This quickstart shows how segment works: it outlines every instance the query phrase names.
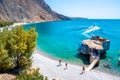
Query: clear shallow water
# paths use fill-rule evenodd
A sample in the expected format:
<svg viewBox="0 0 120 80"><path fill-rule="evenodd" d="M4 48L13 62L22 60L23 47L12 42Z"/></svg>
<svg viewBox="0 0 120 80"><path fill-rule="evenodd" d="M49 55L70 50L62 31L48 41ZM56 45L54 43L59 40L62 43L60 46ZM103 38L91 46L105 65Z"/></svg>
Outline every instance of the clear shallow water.
<svg viewBox="0 0 120 80"><path fill-rule="evenodd" d="M74 63L81 64L83 64L82 60L78 57L78 52L77 50L81 41L85 39L87 39L92 35L96 35L101 36L110 40L111 42L110 50L108 50L106 54L106 58L105 58L100 61L100 65L97 69L107 72L117 75L120 75L120 66L118 67L117 65L118 57L120 57L120 55L118 52L120 49L120 20L100 20L91 19L85 20L76 19L72 20L68 20L52 22L37 23L29 24L24 26L25 29L29 29L32 25L35 28L38 33L37 44L37 48L38 48L48 53L45 54L52 57L53 57L57 59L60 59ZM104 68L102 65L102 63L107 63L111 65L111 69ZM96 26L96 28L90 27L95 24Z"/></svg>

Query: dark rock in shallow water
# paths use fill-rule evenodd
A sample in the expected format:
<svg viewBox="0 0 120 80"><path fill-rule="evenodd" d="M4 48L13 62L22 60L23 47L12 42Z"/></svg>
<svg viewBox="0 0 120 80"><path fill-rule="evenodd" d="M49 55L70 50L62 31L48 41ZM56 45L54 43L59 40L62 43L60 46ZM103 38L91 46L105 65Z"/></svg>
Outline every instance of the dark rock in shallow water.
<svg viewBox="0 0 120 80"><path fill-rule="evenodd" d="M51 10L51 8L43 1L45 0L0 0L0 20L8 20L16 22L25 22L40 21L52 21L56 20L69 19L68 17L61 15Z"/></svg>
<svg viewBox="0 0 120 80"><path fill-rule="evenodd" d="M111 69L110 65L105 63L102 65L106 68L107 68Z"/></svg>

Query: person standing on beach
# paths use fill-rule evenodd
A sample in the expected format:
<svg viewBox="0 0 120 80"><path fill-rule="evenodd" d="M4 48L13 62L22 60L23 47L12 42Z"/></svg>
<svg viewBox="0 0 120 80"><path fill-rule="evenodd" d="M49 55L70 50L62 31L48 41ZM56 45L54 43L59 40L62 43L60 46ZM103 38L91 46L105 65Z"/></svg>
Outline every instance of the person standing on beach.
<svg viewBox="0 0 120 80"><path fill-rule="evenodd" d="M61 58L59 61L59 65L61 66Z"/></svg>
<svg viewBox="0 0 120 80"><path fill-rule="evenodd" d="M66 68L67 70L67 63L65 63Z"/></svg>
<svg viewBox="0 0 120 80"><path fill-rule="evenodd" d="M85 72L85 68L86 67L82 66L82 72L80 74L86 73Z"/></svg>

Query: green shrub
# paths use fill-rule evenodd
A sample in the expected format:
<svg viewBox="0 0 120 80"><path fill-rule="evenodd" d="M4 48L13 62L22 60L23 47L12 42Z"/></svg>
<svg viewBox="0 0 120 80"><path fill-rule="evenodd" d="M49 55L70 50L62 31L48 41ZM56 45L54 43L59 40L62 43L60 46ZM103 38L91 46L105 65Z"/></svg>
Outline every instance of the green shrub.
<svg viewBox="0 0 120 80"><path fill-rule="evenodd" d="M2 27L9 26L13 24L13 22L9 21L0 21L0 27Z"/></svg>
<svg viewBox="0 0 120 80"><path fill-rule="evenodd" d="M29 69L31 70L24 71L19 74L16 78L15 80L49 80L47 79L49 78L45 77L39 73L39 69Z"/></svg>
<svg viewBox="0 0 120 80"><path fill-rule="evenodd" d="M32 28L28 31L25 31L22 26L17 26L19 27L16 27L11 30L10 31L6 30L0 33L0 72L5 71L11 69L15 69L19 70L28 68L30 67L32 62L30 58L32 54L34 49L36 46L36 41L37 33L36 33L34 28Z"/></svg>
<svg viewBox="0 0 120 80"><path fill-rule="evenodd" d="M0 45L0 72L3 72L8 70L14 67L13 60L12 58L8 56L8 51L4 49L4 47L1 43Z"/></svg>

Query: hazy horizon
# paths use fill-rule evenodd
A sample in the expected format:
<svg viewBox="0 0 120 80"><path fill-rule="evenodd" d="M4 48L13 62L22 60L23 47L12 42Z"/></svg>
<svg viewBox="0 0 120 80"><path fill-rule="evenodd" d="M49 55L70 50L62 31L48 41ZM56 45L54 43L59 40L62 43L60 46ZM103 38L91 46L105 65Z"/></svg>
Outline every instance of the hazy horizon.
<svg viewBox="0 0 120 80"><path fill-rule="evenodd" d="M92 19L120 19L120 4L119 6L120 0L75 0L77 1L73 0L64 0L66 1L58 0L45 0L45 1L52 9L53 10L57 12L66 16L75 17L80 17Z"/></svg>

